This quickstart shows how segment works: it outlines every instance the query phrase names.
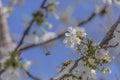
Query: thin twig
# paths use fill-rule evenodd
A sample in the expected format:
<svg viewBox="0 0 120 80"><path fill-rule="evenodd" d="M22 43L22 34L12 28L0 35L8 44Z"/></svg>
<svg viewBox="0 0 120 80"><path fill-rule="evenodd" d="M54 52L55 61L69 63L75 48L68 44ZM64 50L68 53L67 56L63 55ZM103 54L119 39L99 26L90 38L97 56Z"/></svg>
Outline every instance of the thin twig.
<svg viewBox="0 0 120 80"><path fill-rule="evenodd" d="M32 25L35 21L34 17L30 22L28 26L24 32L22 37L19 43L15 49L15 51L17 51L21 45L22 45L24 40L26 36L30 30L32 26ZM44 8L44 6L47 1L48 0L43 0L42 5L41 3L40 8ZM39 10L38 9L38 11L39 11Z"/></svg>
<svg viewBox="0 0 120 80"><path fill-rule="evenodd" d="M34 21L36 20L32 19L29 24L25 31L24 32L22 37L19 43L15 49L16 52L18 49L22 44L24 40L26 35L27 35L31 28L33 23L34 23Z"/></svg>
<svg viewBox="0 0 120 80"><path fill-rule="evenodd" d="M31 79L36 80L42 80L34 76L29 72L26 70L25 71L26 73Z"/></svg>
<svg viewBox="0 0 120 80"><path fill-rule="evenodd" d="M41 4L40 8L44 8L45 6L45 2L46 4L47 0L43 0L42 4Z"/></svg>
<svg viewBox="0 0 120 80"><path fill-rule="evenodd" d="M58 35L53 38L51 38L45 41L43 41L37 44L29 44L24 46L19 49L19 51L27 50L27 49L41 45L48 43L57 39L61 38L66 32L66 30L62 32L58 34L56 34Z"/></svg>
<svg viewBox="0 0 120 80"><path fill-rule="evenodd" d="M87 19L77 24L79 25L76 26L80 26L85 24L93 19L98 13L94 12L93 12ZM102 9L100 10L99 14L100 14L106 9L107 5L104 5Z"/></svg>

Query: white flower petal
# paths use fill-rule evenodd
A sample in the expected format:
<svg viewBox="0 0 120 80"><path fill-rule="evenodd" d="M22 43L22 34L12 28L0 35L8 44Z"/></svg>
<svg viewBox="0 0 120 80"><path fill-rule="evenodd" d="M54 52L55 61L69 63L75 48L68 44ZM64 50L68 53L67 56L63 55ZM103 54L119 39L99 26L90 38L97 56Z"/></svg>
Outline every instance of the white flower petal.
<svg viewBox="0 0 120 80"><path fill-rule="evenodd" d="M65 36L70 36L70 33L65 33Z"/></svg>
<svg viewBox="0 0 120 80"><path fill-rule="evenodd" d="M107 50L103 49L98 49L97 51L96 49L95 56L97 59L104 59L105 56L108 55L109 52Z"/></svg>

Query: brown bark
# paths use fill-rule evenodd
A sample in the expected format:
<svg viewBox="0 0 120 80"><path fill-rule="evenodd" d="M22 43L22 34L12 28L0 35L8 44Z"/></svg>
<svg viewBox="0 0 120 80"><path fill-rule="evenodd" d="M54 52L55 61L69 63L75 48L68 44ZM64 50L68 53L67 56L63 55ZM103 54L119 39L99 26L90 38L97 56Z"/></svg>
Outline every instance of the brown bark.
<svg viewBox="0 0 120 80"><path fill-rule="evenodd" d="M10 49L11 51L13 47L12 43L12 40L10 35L7 23L6 15L3 13L3 8L2 1L0 0L0 60L2 58L9 53Z"/></svg>

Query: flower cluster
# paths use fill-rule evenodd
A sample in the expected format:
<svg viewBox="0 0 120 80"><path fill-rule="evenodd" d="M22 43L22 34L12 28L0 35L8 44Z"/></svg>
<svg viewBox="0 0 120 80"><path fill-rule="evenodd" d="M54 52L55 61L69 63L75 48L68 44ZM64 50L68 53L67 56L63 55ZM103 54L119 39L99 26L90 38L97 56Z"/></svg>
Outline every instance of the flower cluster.
<svg viewBox="0 0 120 80"><path fill-rule="evenodd" d="M73 74L74 72L74 76L75 75L81 79L82 80L96 80L96 70L92 69L90 69L90 67L85 65L85 62L81 60L81 62L80 60L78 64L80 67L81 68L74 70Z"/></svg>
<svg viewBox="0 0 120 80"><path fill-rule="evenodd" d="M96 80L96 71L100 70L103 74L107 73L111 73L110 69L103 64L107 64L107 63L111 62L111 59L109 55L109 51L106 49L100 47L99 44L94 44L92 40L89 39L85 36L88 34L86 34L84 29L82 28L74 27L76 28L72 27L70 27L69 26L68 31L65 35L66 37L63 42L67 45L65 46L74 49L72 48L76 48L80 52L81 56L80 58L81 58L78 65L80 66L77 66L81 68L77 68L77 71L74 70L73 72L75 76L76 75L79 79L80 77L80 80ZM69 80L71 80L70 78Z"/></svg>
<svg viewBox="0 0 120 80"><path fill-rule="evenodd" d="M11 67L7 69L6 70L1 76L1 80L21 80L20 75L18 72L18 69L13 69L15 68Z"/></svg>
<svg viewBox="0 0 120 80"><path fill-rule="evenodd" d="M87 34L86 34L84 29L82 28L75 27L75 28L73 27L69 27L68 29L68 33L65 34L66 37L63 42L66 44L66 47L75 48L79 45L80 45L82 41L83 41Z"/></svg>

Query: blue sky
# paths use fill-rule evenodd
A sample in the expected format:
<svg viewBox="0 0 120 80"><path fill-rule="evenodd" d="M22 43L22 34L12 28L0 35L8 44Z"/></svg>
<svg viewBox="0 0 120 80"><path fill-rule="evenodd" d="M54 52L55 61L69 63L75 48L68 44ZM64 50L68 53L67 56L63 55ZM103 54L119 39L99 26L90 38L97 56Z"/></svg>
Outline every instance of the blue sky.
<svg viewBox="0 0 120 80"><path fill-rule="evenodd" d="M31 66L30 71L32 74L43 79L44 80L49 80L49 79L57 74L57 67L62 65L61 64L62 62L67 60L68 59L72 58L73 59L77 59L78 56L79 58L79 54L75 54L69 49L65 47L63 43L59 40L57 40L57 44L49 48L51 55L50 56L46 56L44 55L44 51L42 47L36 47L23 52L22 57L26 60L33 60L34 64ZM25 28L21 26L26 22L24 22L23 17L25 17L26 14L30 19L32 14L32 13L38 10L39 6L42 1L43 0L24 0L24 4L20 6L16 6L11 14L8 19L8 23L11 34L17 34L21 35L23 32ZM96 27L97 25L96 21L97 22L103 24L104 24L104 21L99 20L102 18L99 16L98 16L90 22L85 25L84 26L86 30L87 33L91 35L87 36L89 37L94 40L94 41L99 42L99 40L103 38L104 34L105 33L101 33L101 31ZM93 8L94 6L92 2L91 1L93 0L87 0L85 3L84 0L81 0L81 2L74 11L74 14L73 12L72 17L78 18L78 21L80 17L80 20L85 19L87 15L90 15L94 8ZM54 31L58 30L59 24L60 24L59 19L57 22L53 16L50 16L47 20L53 23L53 29L49 31ZM62 11L61 9L62 9L61 7L68 5L70 0L59 0L60 3L58 8ZM111 67L113 71L113 73L119 73L113 63ZM112 21L114 22L114 21L119 14L120 16L120 11L116 13L115 13L114 17ZM6 0L2 0L5 6L9 2ZM35 26L34 24L33 28ZM29 80L31 79L26 79ZM110 80L109 78L108 80Z"/></svg>

